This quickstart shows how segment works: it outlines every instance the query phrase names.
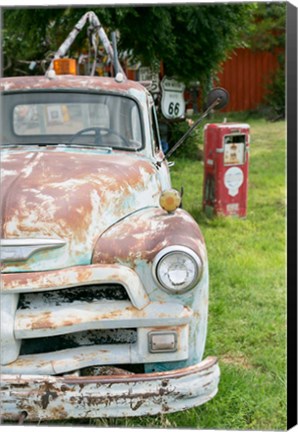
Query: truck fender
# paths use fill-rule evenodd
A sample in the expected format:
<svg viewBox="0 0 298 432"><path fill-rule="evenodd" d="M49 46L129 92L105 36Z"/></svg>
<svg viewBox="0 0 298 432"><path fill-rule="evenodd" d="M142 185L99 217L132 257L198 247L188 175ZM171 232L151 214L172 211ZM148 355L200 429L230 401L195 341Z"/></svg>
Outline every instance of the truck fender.
<svg viewBox="0 0 298 432"><path fill-rule="evenodd" d="M148 262L152 262L157 253L162 249L169 246L178 245L187 247L191 249L200 256L204 263L207 258L205 242L201 232L195 220L183 209L178 209L173 213L168 213L160 208L147 208L134 213L119 221L103 233L98 239L94 248L92 261L95 265L101 263L110 264L121 262L130 262L133 267L135 260L143 260Z"/></svg>

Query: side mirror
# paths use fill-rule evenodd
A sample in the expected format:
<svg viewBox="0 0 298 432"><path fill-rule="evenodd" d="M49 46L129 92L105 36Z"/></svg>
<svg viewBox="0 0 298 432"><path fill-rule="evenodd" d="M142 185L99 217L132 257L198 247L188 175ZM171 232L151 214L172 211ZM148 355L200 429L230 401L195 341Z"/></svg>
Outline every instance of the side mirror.
<svg viewBox="0 0 298 432"><path fill-rule="evenodd" d="M210 91L207 97L207 109L213 105L214 103L213 109L217 109L216 110L224 108L228 103L229 101L229 93L224 89L220 87L216 88L215 88ZM215 102L218 101L216 105Z"/></svg>

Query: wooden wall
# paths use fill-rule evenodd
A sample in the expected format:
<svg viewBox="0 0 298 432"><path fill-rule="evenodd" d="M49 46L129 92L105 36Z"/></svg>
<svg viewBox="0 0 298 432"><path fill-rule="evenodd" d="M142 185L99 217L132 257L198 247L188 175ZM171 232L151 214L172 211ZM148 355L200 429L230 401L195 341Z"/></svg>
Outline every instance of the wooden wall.
<svg viewBox="0 0 298 432"><path fill-rule="evenodd" d="M249 49L241 48L235 51L231 56L223 65L222 72L218 74L218 80L215 84L226 89L230 95L230 101L226 108L221 111L239 111L254 110L261 104L266 93L266 87L270 81L273 73L278 67L278 52L258 51L255 52Z"/></svg>

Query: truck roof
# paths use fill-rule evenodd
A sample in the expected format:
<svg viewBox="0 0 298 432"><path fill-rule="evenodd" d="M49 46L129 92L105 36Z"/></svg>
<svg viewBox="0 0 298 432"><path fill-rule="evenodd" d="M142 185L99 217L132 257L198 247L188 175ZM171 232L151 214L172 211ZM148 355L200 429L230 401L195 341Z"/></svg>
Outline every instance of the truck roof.
<svg viewBox="0 0 298 432"><path fill-rule="evenodd" d="M138 91L136 92L146 93L145 87L141 84L137 82L125 79L121 82L117 82L115 78L105 77L98 77L71 75L57 75L51 79L45 76L25 76L0 78L0 91L4 92L7 91L34 90L53 89L75 89L80 90L84 89L89 90L118 92L130 94L132 92Z"/></svg>

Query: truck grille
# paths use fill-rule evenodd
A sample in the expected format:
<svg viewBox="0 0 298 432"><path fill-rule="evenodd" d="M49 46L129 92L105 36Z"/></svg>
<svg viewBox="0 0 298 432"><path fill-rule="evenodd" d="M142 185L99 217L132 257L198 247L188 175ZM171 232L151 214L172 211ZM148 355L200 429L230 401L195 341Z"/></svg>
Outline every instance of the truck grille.
<svg viewBox="0 0 298 432"><path fill-rule="evenodd" d="M68 305L73 306L77 305L97 303L103 301L125 301L129 300L128 294L123 286L116 284L109 284L105 285L89 285L58 290L36 293L28 293L20 295L18 306L18 312L29 310L33 312L46 307L50 310ZM71 348L84 347L94 345L116 344L129 343L135 343L137 338L137 333L136 329L107 329L78 331L71 333L46 337L40 337L22 340L20 355L36 354L53 352Z"/></svg>
<svg viewBox="0 0 298 432"><path fill-rule="evenodd" d="M2 283L1 309L5 312L5 325L1 325L1 364L2 372L8 374L57 375L86 368L126 364L131 365L185 360L188 356L189 323L192 317L192 310L179 302L151 301L137 273L127 267L119 265L91 265L54 271L31 273L3 274ZM172 351L151 352L150 348L153 336L162 332L175 334L177 349Z"/></svg>
<svg viewBox="0 0 298 432"><path fill-rule="evenodd" d="M18 309L35 309L41 306L58 306L65 303L84 302L90 302L102 300L129 300L128 294L123 286L116 284L108 284L106 285L88 285L57 290L40 292L41 293L32 293L20 294Z"/></svg>
<svg viewBox="0 0 298 432"><path fill-rule="evenodd" d="M137 329L105 329L103 330L92 330L64 335L31 339L26 339L22 341L20 355L36 354L53 352L73 348L97 345L132 343L136 343L137 339Z"/></svg>

